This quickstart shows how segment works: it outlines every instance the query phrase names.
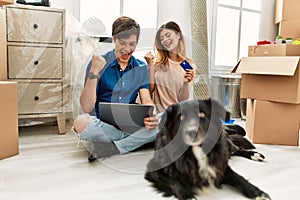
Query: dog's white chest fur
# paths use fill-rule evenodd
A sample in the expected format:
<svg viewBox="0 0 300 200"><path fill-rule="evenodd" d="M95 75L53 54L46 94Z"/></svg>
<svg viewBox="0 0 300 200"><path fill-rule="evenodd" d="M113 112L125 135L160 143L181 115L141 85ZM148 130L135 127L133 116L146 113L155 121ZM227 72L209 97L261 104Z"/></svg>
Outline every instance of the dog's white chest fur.
<svg viewBox="0 0 300 200"><path fill-rule="evenodd" d="M216 175L215 168L209 165L207 156L203 151L201 147L197 146L193 146L192 149L193 152L196 159L197 159L199 168L199 176L203 178L204 179L208 180L210 184L210 186L214 186L214 181L216 177Z"/></svg>

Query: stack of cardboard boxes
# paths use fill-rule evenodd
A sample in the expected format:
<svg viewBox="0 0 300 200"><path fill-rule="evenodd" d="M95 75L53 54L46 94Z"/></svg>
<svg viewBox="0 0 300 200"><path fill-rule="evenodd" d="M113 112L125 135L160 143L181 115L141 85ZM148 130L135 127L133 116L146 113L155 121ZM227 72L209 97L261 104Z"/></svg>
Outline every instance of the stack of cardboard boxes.
<svg viewBox="0 0 300 200"><path fill-rule="evenodd" d="M0 134L1 139L0 140L0 159L6 158L15 155L19 154L18 131L18 109L17 86L17 82L10 82L6 81L7 77L6 40L6 31L5 10L1 8L2 5L10 4L15 2L12 0L0 0L0 124L1 129Z"/></svg>
<svg viewBox="0 0 300 200"><path fill-rule="evenodd" d="M249 56L242 59L233 71L233 72L242 74L240 97L247 98L246 130L249 137L254 143L290 145L297 146L299 140L300 114L300 45L285 44L281 45L264 45L255 47L253 46L249 47ZM298 50L289 52L290 48L295 48L296 46ZM297 53L299 56L289 56ZM257 50L253 54L253 49Z"/></svg>
<svg viewBox="0 0 300 200"><path fill-rule="evenodd" d="M268 45L249 46L248 53L248 57L242 59L234 69L233 73L242 73L241 88L240 94L241 98L247 98L247 104L246 127L249 138L255 143L288 145L299 146L300 112L300 45L286 44L266 44ZM284 38L291 37L295 39L300 37L300 13L298 9L299 0L277 0L276 5L275 23L279 23L279 29L278 34Z"/></svg>
<svg viewBox="0 0 300 200"><path fill-rule="evenodd" d="M280 35L285 39L290 37L291 38L295 39L300 38L300 23L299 0L277 0L276 2L275 17L275 24L279 24L279 28L278 35Z"/></svg>

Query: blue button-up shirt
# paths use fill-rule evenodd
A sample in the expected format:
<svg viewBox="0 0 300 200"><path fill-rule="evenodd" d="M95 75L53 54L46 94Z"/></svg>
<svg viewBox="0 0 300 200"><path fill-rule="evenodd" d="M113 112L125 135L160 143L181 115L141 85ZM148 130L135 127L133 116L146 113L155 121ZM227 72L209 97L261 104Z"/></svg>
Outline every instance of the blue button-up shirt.
<svg viewBox="0 0 300 200"><path fill-rule="evenodd" d="M120 67L114 54L114 50L102 55L106 60L106 64L103 69L100 73L100 78L97 87L97 98L95 106L96 115L99 119L99 114L98 103L101 102L126 103L135 103L138 95L138 91L143 88L149 89L149 75L146 63L132 56L131 57L128 64L124 71ZM90 62L87 67L85 81L86 81L89 72L91 67L92 62Z"/></svg>

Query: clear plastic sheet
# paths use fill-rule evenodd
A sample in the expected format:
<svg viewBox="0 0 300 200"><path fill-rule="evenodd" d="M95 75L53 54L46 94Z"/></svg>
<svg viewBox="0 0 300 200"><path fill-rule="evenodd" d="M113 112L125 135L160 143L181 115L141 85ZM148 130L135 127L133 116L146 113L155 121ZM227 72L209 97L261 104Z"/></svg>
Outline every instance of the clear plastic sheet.
<svg viewBox="0 0 300 200"><path fill-rule="evenodd" d="M81 36L69 38L69 46L72 50L67 52L71 55L67 58L69 58L70 66L72 66L71 71L72 78L71 79L71 84L73 92L72 93L72 107L73 117L75 117L82 112L81 107L79 103L79 99L83 88L85 75L86 71L86 67L90 61L93 53L101 54L111 49L112 49L111 44L104 43L100 44L98 38L92 38L88 36Z"/></svg>
<svg viewBox="0 0 300 200"><path fill-rule="evenodd" d="M72 94L72 97L70 97L72 105L68 105L66 109L72 112L74 119L78 114L82 113L80 104L79 100L84 84L84 80L87 66L91 59L93 54L97 54L100 55L108 51L113 49L113 43L105 43L99 42L101 37L105 36L106 32L102 22L98 19L92 18L83 23L84 26L81 26L81 29L75 34L68 36L67 51L67 69L69 70L71 89L73 90L68 94ZM96 29L92 31L93 24ZM84 29L88 27L88 30ZM75 33L74 31L71 32Z"/></svg>

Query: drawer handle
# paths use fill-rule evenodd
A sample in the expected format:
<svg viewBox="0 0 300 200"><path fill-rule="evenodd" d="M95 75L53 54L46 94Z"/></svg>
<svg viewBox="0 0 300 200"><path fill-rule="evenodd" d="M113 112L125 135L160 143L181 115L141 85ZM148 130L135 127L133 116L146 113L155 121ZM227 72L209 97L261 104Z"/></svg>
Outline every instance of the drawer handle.
<svg viewBox="0 0 300 200"><path fill-rule="evenodd" d="M36 29L39 27L37 26L39 25L35 24L32 26Z"/></svg>
<svg viewBox="0 0 300 200"><path fill-rule="evenodd" d="M34 98L35 101L38 101L39 99L38 95L37 97L36 95Z"/></svg>
<svg viewBox="0 0 300 200"><path fill-rule="evenodd" d="M38 65L39 63L39 61L37 59L35 62L34 60L34 65Z"/></svg>

